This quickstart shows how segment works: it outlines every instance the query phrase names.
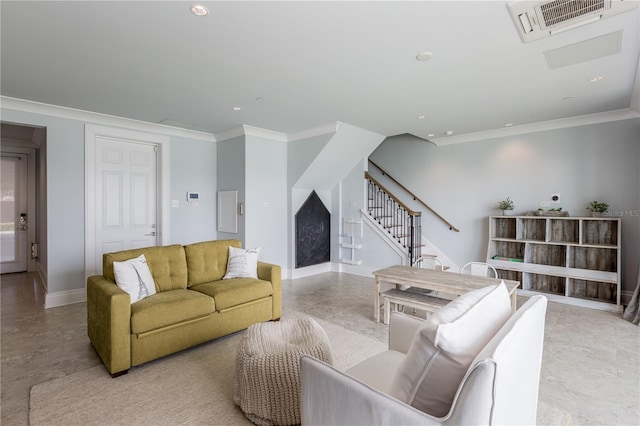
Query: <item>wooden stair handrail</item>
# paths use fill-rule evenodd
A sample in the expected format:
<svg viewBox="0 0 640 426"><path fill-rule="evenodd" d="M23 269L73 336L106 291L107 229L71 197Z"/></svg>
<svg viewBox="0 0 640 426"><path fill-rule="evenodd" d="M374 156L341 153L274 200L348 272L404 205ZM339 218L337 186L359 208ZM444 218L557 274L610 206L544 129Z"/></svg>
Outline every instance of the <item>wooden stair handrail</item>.
<svg viewBox="0 0 640 426"><path fill-rule="evenodd" d="M368 161L396 184L410 195L416 201L417 201L425 207L430 211L437 217L442 221L448 225L450 230L457 232L461 231L442 216L432 208L419 198L403 185L394 178L377 164L370 159ZM381 188L383 186L373 179ZM365 175L368 175L368 172L365 172ZM388 190L384 190L391 194ZM404 206L401 202L397 202Z"/></svg>
<svg viewBox="0 0 640 426"><path fill-rule="evenodd" d="M413 216L420 216L422 212L417 212L412 210L401 201L397 198L386 188L382 185L366 171L364 173L366 179L368 179L378 186L381 189L392 199L403 208L406 210L408 215Z"/></svg>

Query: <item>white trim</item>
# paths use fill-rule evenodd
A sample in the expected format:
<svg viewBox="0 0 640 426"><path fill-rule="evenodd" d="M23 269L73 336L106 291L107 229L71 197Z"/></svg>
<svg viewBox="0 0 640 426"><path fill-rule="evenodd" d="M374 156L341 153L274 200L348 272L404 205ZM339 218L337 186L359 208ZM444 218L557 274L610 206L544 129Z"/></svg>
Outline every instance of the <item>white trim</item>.
<svg viewBox="0 0 640 426"><path fill-rule="evenodd" d="M97 136L116 138L147 143L158 144L157 172L158 176L157 198L158 230L158 245L165 245L170 244L170 140L168 136L154 134L142 133L130 130L98 126L86 123L85 128L85 279L97 273L97 267L94 252L96 242L95 223L96 214L95 210L96 202L94 190L96 181L95 176L96 169L95 158L95 141Z"/></svg>
<svg viewBox="0 0 640 426"><path fill-rule="evenodd" d="M326 134L336 133L344 123L337 121L331 123L294 133L288 134L247 125L243 125L215 134L215 138L218 142L227 140L242 136L253 136L281 142L292 142Z"/></svg>
<svg viewBox="0 0 640 426"><path fill-rule="evenodd" d="M210 133L173 127L166 125L99 113L32 101L4 96L0 96L0 101L2 108L20 111L88 122L104 126L125 127L134 130L146 132L162 133L163 135L184 137L204 141L216 142L215 136Z"/></svg>
<svg viewBox="0 0 640 426"><path fill-rule="evenodd" d="M541 293L536 291L517 289L517 295L522 296L529 297L542 294L550 301L570 305L588 308L610 312L617 313L623 313L623 306L613 303L603 302L592 300L582 299L574 297L568 297L563 295L548 293Z"/></svg>
<svg viewBox="0 0 640 426"><path fill-rule="evenodd" d="M82 289L78 289L49 293L45 294L45 303L44 307L47 309L70 304L86 302L86 292L84 288Z"/></svg>
<svg viewBox="0 0 640 426"><path fill-rule="evenodd" d="M638 118L640 117L639 113L628 108L619 110L599 113L534 123L530 124L497 129L448 137L427 139L438 146L444 146L454 144L471 142L495 138L552 130L556 129L573 127Z"/></svg>
<svg viewBox="0 0 640 426"><path fill-rule="evenodd" d="M334 263L334 271L337 272L360 276L368 278L374 278L373 272L381 268L375 268L367 266L356 266L347 264L339 263Z"/></svg>
<svg viewBox="0 0 640 426"><path fill-rule="evenodd" d="M322 135L333 133L337 133L340 128L344 123L337 121L322 126L318 126L310 129L294 133L288 134L288 142L292 142Z"/></svg>
<svg viewBox="0 0 640 426"><path fill-rule="evenodd" d="M382 226L375 221L365 210L361 210L361 217L364 219L363 222L365 224L379 237L381 241L394 250L399 257L402 265L406 263L407 255L408 257L407 250L402 247L395 239L389 237L389 234L383 230Z"/></svg>
<svg viewBox="0 0 640 426"><path fill-rule="evenodd" d="M287 134L270 130L247 125L241 125L241 126L215 134L216 141L218 142L231 139L242 136L249 136L258 137L281 142L288 142Z"/></svg>
<svg viewBox="0 0 640 426"><path fill-rule="evenodd" d="M326 272L330 272L333 270L331 262L328 262L320 264L301 268L297 268L290 271L290 279L296 279L315 275Z"/></svg>

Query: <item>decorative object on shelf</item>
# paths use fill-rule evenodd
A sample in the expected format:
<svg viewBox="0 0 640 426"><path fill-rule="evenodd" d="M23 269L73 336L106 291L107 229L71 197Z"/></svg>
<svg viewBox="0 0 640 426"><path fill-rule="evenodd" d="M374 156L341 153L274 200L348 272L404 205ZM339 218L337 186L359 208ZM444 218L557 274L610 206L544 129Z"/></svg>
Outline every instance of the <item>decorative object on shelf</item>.
<svg viewBox="0 0 640 426"><path fill-rule="evenodd" d="M515 207L514 202L509 198L511 197L507 197L507 199L503 200L498 203L498 209L501 210L503 215L510 215L512 211L513 211Z"/></svg>
<svg viewBox="0 0 640 426"><path fill-rule="evenodd" d="M569 213L566 211L562 211L562 210L561 206L557 208L553 208L546 211L540 208L535 212L536 217L537 216L552 217L568 217Z"/></svg>
<svg viewBox="0 0 640 426"><path fill-rule="evenodd" d="M607 203L596 201L595 200L590 203L590 205L586 208L591 211L593 217L601 217L603 213L605 213L608 209L609 205Z"/></svg>

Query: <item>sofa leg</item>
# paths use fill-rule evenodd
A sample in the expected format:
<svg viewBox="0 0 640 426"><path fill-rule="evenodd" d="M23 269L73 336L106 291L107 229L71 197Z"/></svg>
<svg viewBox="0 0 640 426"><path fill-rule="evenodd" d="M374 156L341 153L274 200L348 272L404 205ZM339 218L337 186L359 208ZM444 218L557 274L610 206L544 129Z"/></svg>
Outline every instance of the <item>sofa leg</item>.
<svg viewBox="0 0 640 426"><path fill-rule="evenodd" d="M114 373L111 373L111 377L114 378L127 374L129 370L127 370L129 369Z"/></svg>
<svg viewBox="0 0 640 426"><path fill-rule="evenodd" d="M275 319L270 320L276 322L280 321L281 318L277 318Z"/></svg>

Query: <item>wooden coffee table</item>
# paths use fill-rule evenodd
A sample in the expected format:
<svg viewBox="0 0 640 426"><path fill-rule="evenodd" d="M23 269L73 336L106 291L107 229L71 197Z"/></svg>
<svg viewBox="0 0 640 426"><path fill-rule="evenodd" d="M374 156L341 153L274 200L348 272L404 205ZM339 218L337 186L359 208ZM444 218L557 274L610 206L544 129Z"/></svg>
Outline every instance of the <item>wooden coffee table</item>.
<svg viewBox="0 0 640 426"><path fill-rule="evenodd" d="M488 286L495 285L504 281L511 298L512 309L514 313L516 309L516 288L521 284L517 281L507 280L449 272L417 268L406 266L396 265L373 272L376 282L374 304L374 318L375 322L380 322L380 291L382 282L393 284L398 288L402 285L422 288L459 296L473 290Z"/></svg>

